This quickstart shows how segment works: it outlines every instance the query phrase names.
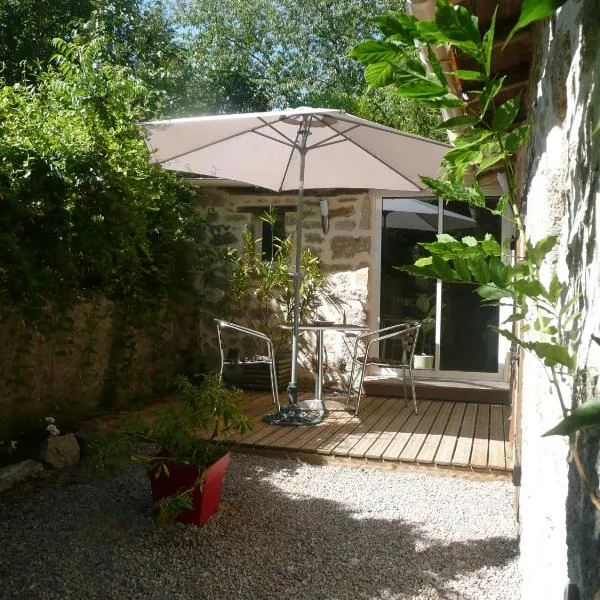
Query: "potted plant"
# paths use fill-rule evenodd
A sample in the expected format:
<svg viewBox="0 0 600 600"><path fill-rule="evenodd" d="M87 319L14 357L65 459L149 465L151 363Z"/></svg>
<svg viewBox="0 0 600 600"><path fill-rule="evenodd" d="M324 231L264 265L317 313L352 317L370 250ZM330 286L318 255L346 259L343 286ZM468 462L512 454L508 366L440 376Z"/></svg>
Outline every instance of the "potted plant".
<svg viewBox="0 0 600 600"><path fill-rule="evenodd" d="M228 276L227 318L235 323L263 333L273 341L279 386L284 388L290 380L291 364L291 331L282 329L280 325L291 322L294 303L294 292L290 272L290 265L295 252L292 237L272 237L273 247L270 260L264 260L257 242L247 228L243 234L243 245L241 250L233 252L233 268ZM227 364L222 375L228 383L247 389L270 389L269 365L264 359L265 349L256 338L243 338L238 334L232 334L225 341L227 347ZM336 307L341 303L332 292L319 258L305 247L302 251L301 321L305 321L315 317L317 310L324 302ZM262 218L268 221L273 216L267 211Z"/></svg>
<svg viewBox="0 0 600 600"><path fill-rule="evenodd" d="M229 435L250 430L250 420L238 410L242 391L223 386L216 375L209 375L196 387L187 378L181 377L177 380L178 392L176 399L157 409L146 419L137 418L126 420L117 432L99 434L88 439L86 444L88 460L97 471L108 472L118 463L117 455L125 453L146 468L150 479L156 516L162 521L177 521L201 526L217 511L223 483L231 458L229 447L224 442ZM139 452L140 444L145 446L146 451Z"/></svg>
<svg viewBox="0 0 600 600"><path fill-rule="evenodd" d="M415 352L413 359L413 368L418 369L432 369L434 364L433 345L433 341L430 334L435 329L436 305L435 282L422 278L416 278L415 283L418 288L418 293L415 299L405 302L421 323L421 329L418 342L419 348L419 352Z"/></svg>

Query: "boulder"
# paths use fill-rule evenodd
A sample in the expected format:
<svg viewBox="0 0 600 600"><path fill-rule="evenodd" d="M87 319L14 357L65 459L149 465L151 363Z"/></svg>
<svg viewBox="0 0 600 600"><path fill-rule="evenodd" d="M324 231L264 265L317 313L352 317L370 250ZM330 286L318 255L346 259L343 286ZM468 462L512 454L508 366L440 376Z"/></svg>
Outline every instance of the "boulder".
<svg viewBox="0 0 600 600"><path fill-rule="evenodd" d="M0 469L0 492L7 490L20 483L36 476L44 471L42 463L29 459Z"/></svg>
<svg viewBox="0 0 600 600"><path fill-rule="evenodd" d="M74 434L70 433L65 435L51 436L43 443L41 450L41 460L48 466L55 469L59 469L75 465L80 459L80 448L77 440Z"/></svg>

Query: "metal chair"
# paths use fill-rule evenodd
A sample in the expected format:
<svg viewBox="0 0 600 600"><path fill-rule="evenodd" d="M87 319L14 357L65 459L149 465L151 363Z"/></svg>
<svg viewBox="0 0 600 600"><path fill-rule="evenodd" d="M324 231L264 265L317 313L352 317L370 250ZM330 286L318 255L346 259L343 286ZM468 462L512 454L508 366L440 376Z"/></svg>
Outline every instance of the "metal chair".
<svg viewBox="0 0 600 600"><path fill-rule="evenodd" d="M367 365L382 364L382 360L370 356L372 344L397 337L402 347L402 356L401 360L390 362L386 361L386 366L392 366L396 368L402 368L402 373L404 393L404 398L408 403L407 392L406 370L408 371L415 414L418 414L417 403L412 368L412 363L416 345L422 324L418 322L411 322L407 323L400 323L380 329L361 334L348 334L348 338L354 338L354 346L352 350L351 369L348 385L347 404L351 401L355 371L360 369L360 376L358 385L356 389L357 395L355 414L358 414L361 397L363 393L363 384ZM358 356L362 348L363 354Z"/></svg>
<svg viewBox="0 0 600 600"><path fill-rule="evenodd" d="M266 361L269 365L272 395L273 395L273 403L280 409L279 397L274 346L271 339L263 333L231 322L219 319L214 319L217 323L217 330L220 354L221 358L221 365L219 375L220 380L222 380L225 365L235 365L235 361L226 359L223 341L222 330L227 329L252 337L262 340L266 343L267 351Z"/></svg>

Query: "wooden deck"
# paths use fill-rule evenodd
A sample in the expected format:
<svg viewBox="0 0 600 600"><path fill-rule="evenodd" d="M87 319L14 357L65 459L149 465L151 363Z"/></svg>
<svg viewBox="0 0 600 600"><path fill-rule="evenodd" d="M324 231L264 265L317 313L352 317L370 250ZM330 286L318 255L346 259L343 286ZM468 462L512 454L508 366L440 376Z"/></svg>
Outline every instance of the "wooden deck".
<svg viewBox="0 0 600 600"><path fill-rule="evenodd" d="M432 467L501 474L507 475L512 469L512 451L508 441L510 408L506 406L447 401L419 400L418 415L402 399L371 396L362 397L359 416L345 410L329 411L324 421L319 425L298 427L267 425L261 417L274 411L271 394L246 393L244 400L244 412L253 419L254 427L251 432L234 440L240 448L279 451L310 457L324 456L354 459L363 465L365 461L393 466L408 463Z"/></svg>

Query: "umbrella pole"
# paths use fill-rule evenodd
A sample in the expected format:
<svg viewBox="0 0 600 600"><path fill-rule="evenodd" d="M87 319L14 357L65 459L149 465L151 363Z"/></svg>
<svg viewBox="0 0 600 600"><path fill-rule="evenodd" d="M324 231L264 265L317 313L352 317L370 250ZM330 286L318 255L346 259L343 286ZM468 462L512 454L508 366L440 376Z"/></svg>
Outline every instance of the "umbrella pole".
<svg viewBox="0 0 600 600"><path fill-rule="evenodd" d="M298 401L297 378L298 348L299 350L299 333L300 311L302 276L301 263L302 236L303 230L302 224L304 193L304 182L306 151L306 145L309 132L309 125L307 121L307 117L304 117L300 131L299 131L301 138L299 150L300 157L299 182L297 208L295 252L295 270L293 275L294 285L294 307L293 314L291 379L289 383L288 390L289 400L291 404L297 405Z"/></svg>
<svg viewBox="0 0 600 600"><path fill-rule="evenodd" d="M305 164L307 149L307 140L310 133L310 116L304 115L298 133L301 142L297 146L300 157L295 249L295 270L293 274L294 288L294 302L292 332L292 354L291 375L288 390L289 403L274 414L265 416L264 419L267 423L279 425L312 425L320 423L324 417L324 410L323 406L305 408L300 406L298 402L297 371L299 340L300 306L301 298L302 272L301 265L302 247L304 186Z"/></svg>

